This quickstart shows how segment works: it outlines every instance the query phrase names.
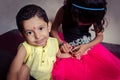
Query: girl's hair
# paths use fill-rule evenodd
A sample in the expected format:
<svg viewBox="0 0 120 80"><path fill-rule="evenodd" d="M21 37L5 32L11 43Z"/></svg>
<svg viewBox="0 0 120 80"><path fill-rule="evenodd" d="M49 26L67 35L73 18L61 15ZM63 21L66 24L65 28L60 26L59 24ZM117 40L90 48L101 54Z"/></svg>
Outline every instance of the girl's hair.
<svg viewBox="0 0 120 80"><path fill-rule="evenodd" d="M39 6L32 4L28 4L30 5L27 5L20 9L20 10L16 16L16 21L18 29L22 34L24 30L23 25L24 27L23 22L25 20L27 20L35 16L39 16L38 17L43 19L47 24L48 22L48 18L46 12Z"/></svg>
<svg viewBox="0 0 120 80"><path fill-rule="evenodd" d="M77 23L78 25L78 22L87 23L92 23L95 28L95 31L98 32L102 31L104 30L103 26L104 22L104 17L106 13L106 3L107 5L106 0L65 0L64 3L64 13L68 15L69 15L70 19L68 20L72 19L72 22L76 24Z"/></svg>

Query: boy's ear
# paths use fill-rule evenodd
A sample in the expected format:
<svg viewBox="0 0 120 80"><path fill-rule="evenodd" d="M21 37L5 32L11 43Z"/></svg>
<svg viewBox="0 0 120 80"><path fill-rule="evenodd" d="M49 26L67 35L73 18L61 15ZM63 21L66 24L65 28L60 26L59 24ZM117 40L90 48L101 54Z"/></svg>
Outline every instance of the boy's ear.
<svg viewBox="0 0 120 80"><path fill-rule="evenodd" d="M50 20L48 23L48 31L50 32L51 31L52 23Z"/></svg>

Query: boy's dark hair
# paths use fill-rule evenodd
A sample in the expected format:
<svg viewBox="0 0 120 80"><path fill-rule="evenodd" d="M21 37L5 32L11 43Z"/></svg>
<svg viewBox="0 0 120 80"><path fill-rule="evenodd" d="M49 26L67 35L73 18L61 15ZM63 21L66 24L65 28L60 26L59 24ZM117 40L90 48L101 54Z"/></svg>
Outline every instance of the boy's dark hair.
<svg viewBox="0 0 120 80"><path fill-rule="evenodd" d="M48 22L48 18L46 12L39 6L32 4L28 4L30 5L27 5L22 8L21 8L16 17L16 21L18 29L22 34L24 29L23 26L23 21L26 20L27 20L35 16L39 16L38 17L43 19L47 24Z"/></svg>
<svg viewBox="0 0 120 80"><path fill-rule="evenodd" d="M106 13L106 4L107 4L106 0L66 0L64 4L64 12L65 16L63 17L67 16L66 18L68 18L68 17L68 15L70 19L68 20L72 20L71 24L72 23L76 23L75 24L79 22L79 21L85 23L95 23L94 25L96 33L97 32L99 32L104 30L103 26L104 22L104 17ZM103 10L90 10L79 8L75 6L72 5L74 4L81 7L81 6L85 8L90 8L95 9L93 8L98 9L102 9L103 7Z"/></svg>

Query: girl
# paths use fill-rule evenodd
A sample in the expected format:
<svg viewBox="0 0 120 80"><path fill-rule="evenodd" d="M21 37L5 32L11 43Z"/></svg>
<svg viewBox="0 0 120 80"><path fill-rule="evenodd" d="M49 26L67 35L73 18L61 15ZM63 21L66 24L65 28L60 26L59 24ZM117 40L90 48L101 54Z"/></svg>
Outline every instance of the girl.
<svg viewBox="0 0 120 80"><path fill-rule="evenodd" d="M51 24L48 20L48 18L45 11L40 7L36 5L30 4L32 5L27 5L22 8L21 8L16 17L16 20L18 28L22 35L25 39L25 41L19 45L17 54L12 63L11 66L8 76L7 80L29 80L29 72L31 76L37 80L50 80L51 78L51 72L53 65L56 60L56 54L57 52L57 56L62 58L69 57L70 57L70 55L66 53L67 54L61 54L59 50L57 39L50 37L49 38L49 33L51 29Z"/></svg>
<svg viewBox="0 0 120 80"><path fill-rule="evenodd" d="M61 7L57 13L55 20L52 26L52 32L51 30L52 35L58 39L60 45L60 49L62 52L69 53L73 56L72 57L63 59L58 59L55 64L53 69L52 74L54 80L120 80L120 60L107 50L100 42L102 42L103 38L103 34L104 28L103 29L104 21L104 17L106 13L106 4L107 4L105 0L66 0L64 6ZM58 34L58 30L61 24L62 24L63 35L64 37L64 42ZM94 27L95 37L94 39L91 39L91 34L89 33L89 29L92 25Z"/></svg>

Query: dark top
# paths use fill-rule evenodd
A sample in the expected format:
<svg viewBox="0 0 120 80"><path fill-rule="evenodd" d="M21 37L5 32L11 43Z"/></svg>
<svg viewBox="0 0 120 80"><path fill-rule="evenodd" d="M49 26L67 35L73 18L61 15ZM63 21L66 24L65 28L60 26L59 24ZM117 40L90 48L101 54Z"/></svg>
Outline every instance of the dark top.
<svg viewBox="0 0 120 80"><path fill-rule="evenodd" d="M89 33L89 29L91 25L84 26L80 26L73 24L75 23L69 20L71 20L69 16L70 16L69 11L68 14L67 12L65 16L65 12L63 16L62 28L65 41L71 44L72 46L76 46L80 44L84 44L90 42L91 40L91 34Z"/></svg>

